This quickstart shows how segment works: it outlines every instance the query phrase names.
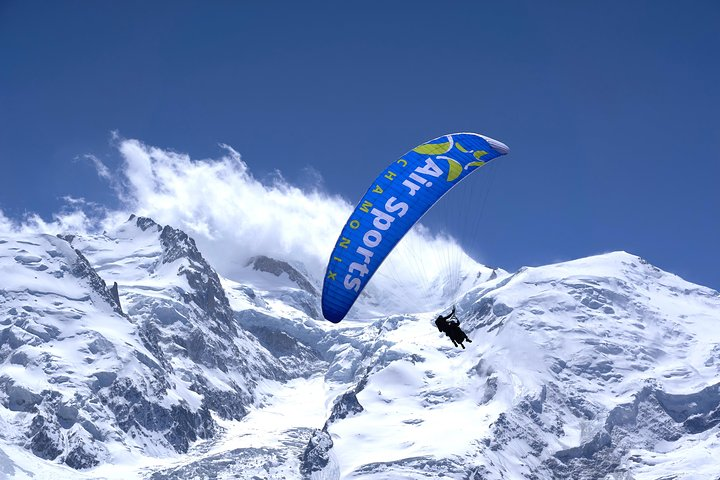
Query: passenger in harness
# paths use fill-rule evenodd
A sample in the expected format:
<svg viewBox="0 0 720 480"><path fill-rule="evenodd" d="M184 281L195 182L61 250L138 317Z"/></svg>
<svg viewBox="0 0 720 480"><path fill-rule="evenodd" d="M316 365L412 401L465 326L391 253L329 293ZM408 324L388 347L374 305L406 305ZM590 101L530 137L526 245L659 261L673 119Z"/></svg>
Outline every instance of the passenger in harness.
<svg viewBox="0 0 720 480"><path fill-rule="evenodd" d="M441 315L436 318L435 324L440 332L445 333L451 340L456 347L460 346L465 349L463 342L466 341L471 343L472 342L465 333L459 326L460 322L455 315L456 310L454 305L451 312L447 317Z"/></svg>

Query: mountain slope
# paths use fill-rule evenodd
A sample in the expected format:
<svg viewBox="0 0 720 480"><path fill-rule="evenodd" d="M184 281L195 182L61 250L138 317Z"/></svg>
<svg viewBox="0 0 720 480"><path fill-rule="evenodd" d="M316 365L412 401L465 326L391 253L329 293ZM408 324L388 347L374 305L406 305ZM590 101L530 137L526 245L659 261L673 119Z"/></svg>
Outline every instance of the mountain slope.
<svg viewBox="0 0 720 480"><path fill-rule="evenodd" d="M0 353L0 393L4 440L30 449L37 456L82 469L134 455L165 456L187 451L192 443L215 436L219 427L212 415L237 420L246 415L258 382L265 378L285 380L305 373L306 365L290 370L237 324L218 277L185 233L168 227L163 228L148 219L134 217L115 231L92 237L68 236L61 238L44 235L4 240L0 248L3 283L0 293ZM109 290L99 274L115 284Z"/></svg>
<svg viewBox="0 0 720 480"><path fill-rule="evenodd" d="M151 478L155 480L195 478L350 478L595 479L720 478L714 458L720 451L720 294L655 268L637 256L619 252L515 272L486 269L474 280L476 265L468 266L468 291L458 302L458 315L472 342L459 350L433 326L436 312L361 319L365 303L373 311L388 298L415 302L426 286L406 285L399 290L365 295L356 316L335 326L317 317L319 281L302 266L267 257L253 257L237 279L220 278L186 234L143 217L135 217L103 235L63 237L13 235L0 242L0 423L0 471L15 478Z"/></svg>
<svg viewBox="0 0 720 480"><path fill-rule="evenodd" d="M687 449L687 458L694 458L698 466L712 471L711 455L693 447L696 443L717 445L720 417L720 334L717 327L720 297L715 291L692 285L631 255L620 252L566 263L529 269L469 292L458 305L464 327L473 341L465 351L453 348L448 339L430 334L432 314L417 319L393 318L376 323L379 333L371 349L365 349L358 381L337 404L324 429L326 454L312 457L319 460L304 467L317 476L326 469L339 470L341 478L386 478L392 476L430 479L442 475L456 478L599 478L619 472L652 471L652 475L665 474L655 458L668 449Z"/></svg>
<svg viewBox="0 0 720 480"><path fill-rule="evenodd" d="M0 264L2 268L3 286L0 292L0 316L3 326L0 332L2 409L3 436L6 441L22 444L40 458L58 459L75 468L85 468L111 459L111 454L104 441L126 436L132 427L122 425L127 396L132 396L134 401L146 401L150 398L166 398L165 406L159 407L157 414L175 409L178 416L185 415L188 421L195 422L198 417L178 399L167 398L170 387L151 351L152 346L137 332L134 323L121 313L119 306L86 259L63 239L42 235L7 240L1 245ZM159 449L171 442L179 425L154 425L159 438L154 439ZM128 446L131 450L138 443L128 437Z"/></svg>

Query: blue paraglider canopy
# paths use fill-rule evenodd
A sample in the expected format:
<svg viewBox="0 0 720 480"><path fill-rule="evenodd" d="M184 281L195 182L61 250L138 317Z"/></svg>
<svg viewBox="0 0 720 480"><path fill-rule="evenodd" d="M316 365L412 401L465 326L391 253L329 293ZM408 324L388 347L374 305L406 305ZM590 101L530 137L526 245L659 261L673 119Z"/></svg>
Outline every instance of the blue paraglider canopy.
<svg viewBox="0 0 720 480"><path fill-rule="evenodd" d="M322 296L322 307L324 318L336 324L344 318L381 263L413 225L447 192L478 168L509 151L506 145L498 141L476 133L454 133L437 138L416 147L388 166L373 182L348 219L331 254L324 281Z"/></svg>

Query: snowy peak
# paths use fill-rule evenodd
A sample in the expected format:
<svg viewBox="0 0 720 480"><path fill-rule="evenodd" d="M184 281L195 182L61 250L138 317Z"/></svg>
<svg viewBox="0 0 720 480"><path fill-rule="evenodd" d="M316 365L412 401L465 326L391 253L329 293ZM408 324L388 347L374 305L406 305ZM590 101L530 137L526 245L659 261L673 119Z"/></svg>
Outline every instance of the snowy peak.
<svg viewBox="0 0 720 480"><path fill-rule="evenodd" d="M300 288L313 295L317 295L317 291L302 273L288 263L265 256L256 256L251 258L246 265L251 267L257 271L269 273L277 277L281 277L284 273L290 281L294 283Z"/></svg>
<svg viewBox="0 0 720 480"><path fill-rule="evenodd" d="M162 355L174 352L206 367L220 369L224 376L232 364L240 371L249 370L261 376L284 377L276 360L237 324L219 277L200 252L194 240L181 230L168 226L161 226L148 217L132 217L117 229L99 236L76 240L89 257L109 278L118 283L121 297L129 313L145 320L141 328L167 350ZM242 353L246 349L260 349L253 361L248 361ZM237 396L235 412L243 412L242 403L248 401L249 396ZM242 376L229 384L239 389Z"/></svg>
<svg viewBox="0 0 720 480"><path fill-rule="evenodd" d="M165 264L172 263L181 258L187 258L195 262L201 263L205 266L209 266L198 249L194 240L181 230L168 226L161 226L152 219L148 217L139 217L132 214L126 223L118 229L118 232L111 232L109 236L113 237L137 239L138 235L134 235L128 231L127 226L133 226L138 228L141 232L159 233L159 237L156 237L162 247L162 257L159 262Z"/></svg>
<svg viewBox="0 0 720 480"><path fill-rule="evenodd" d="M134 225L143 233L147 232L151 235L134 235L126 229L122 229L122 234L113 240L116 244L122 238L129 245L136 244L143 253L142 258L153 258L155 261L150 271L155 278L162 277L167 273L174 271L177 277L184 277L189 288L184 289L186 302L193 302L205 311L210 319L221 320L221 329L233 332L235 328L229 303L217 274L202 255L193 239L181 230L168 226L161 226L150 218L131 215L126 224ZM150 251L155 252L154 256L149 254Z"/></svg>
<svg viewBox="0 0 720 480"><path fill-rule="evenodd" d="M139 217L134 214L131 214L127 222L131 222L134 220L134 224L143 231L146 231L150 229L154 229L158 231L162 231L162 227L149 217Z"/></svg>
<svg viewBox="0 0 720 480"><path fill-rule="evenodd" d="M704 365L717 355L714 341L709 341L708 332L717 318L716 308L720 302L720 295L712 290L694 285L655 267L638 257L624 252L613 253L541 267L525 269L491 288L468 294L461 304L468 329L487 330L493 337L492 348L499 352L505 347L515 351L522 344L523 357L513 357L516 363L527 359L527 367L536 370L543 364L549 373L556 367L558 359L576 367L568 369L591 377L601 387L613 388L618 395L635 393L637 379L645 377L661 378L661 383L671 389L675 384L684 384L689 364L699 363L703 366L696 368L698 386L710 384L717 373L717 366L707 369Z"/></svg>
<svg viewBox="0 0 720 480"><path fill-rule="evenodd" d="M182 231L166 225L161 231L159 241L162 246L162 252L161 263L166 264L179 263L177 275L185 277L189 288L187 300L193 302L201 308L213 319L218 319L222 321L223 329L227 328L234 334L235 329L232 311L218 275L201 254L192 238Z"/></svg>
<svg viewBox="0 0 720 480"><path fill-rule="evenodd" d="M203 266L203 267L210 268L209 264L205 260L195 244L195 241L184 232L169 226L166 226L161 229L160 239L163 249L163 254L162 263L171 263L181 258L186 258Z"/></svg>

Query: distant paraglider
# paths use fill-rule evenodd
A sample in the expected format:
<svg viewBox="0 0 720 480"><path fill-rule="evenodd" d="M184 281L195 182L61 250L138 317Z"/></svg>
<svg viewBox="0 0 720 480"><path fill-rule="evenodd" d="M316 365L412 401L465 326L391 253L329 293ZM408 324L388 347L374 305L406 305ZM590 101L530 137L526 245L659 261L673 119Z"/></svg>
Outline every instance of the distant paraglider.
<svg viewBox="0 0 720 480"><path fill-rule="evenodd" d="M443 195L478 168L509 151L507 146L498 141L476 133L455 133L436 138L413 149L385 169L375 180L348 219L331 254L324 281L322 296L322 307L324 318L335 323L340 322L346 315L377 269L390 252L410 229Z"/></svg>

